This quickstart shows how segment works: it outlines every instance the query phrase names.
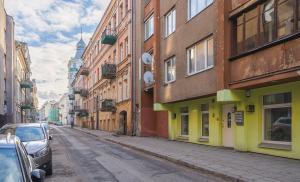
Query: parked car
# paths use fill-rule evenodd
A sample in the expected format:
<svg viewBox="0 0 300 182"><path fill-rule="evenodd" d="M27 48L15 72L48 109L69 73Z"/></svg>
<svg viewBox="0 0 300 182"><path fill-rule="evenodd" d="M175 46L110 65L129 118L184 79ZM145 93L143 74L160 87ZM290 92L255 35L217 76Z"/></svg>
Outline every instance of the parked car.
<svg viewBox="0 0 300 182"><path fill-rule="evenodd" d="M36 165L33 159L28 155L26 150L24 146L17 137L13 135L8 134L6 135L0 135L0 162L1 160L0 169L0 181L3 182L43 182L45 177L45 171L38 169L36 169Z"/></svg>
<svg viewBox="0 0 300 182"><path fill-rule="evenodd" d="M47 175L52 175L52 150L50 145L50 141L53 137L48 137L46 132L43 127L40 123L31 123L29 124L17 124L7 125L3 126L0 130L0 134L7 134L9 133L18 137L25 147L30 156L34 159L37 164L37 168L45 170Z"/></svg>

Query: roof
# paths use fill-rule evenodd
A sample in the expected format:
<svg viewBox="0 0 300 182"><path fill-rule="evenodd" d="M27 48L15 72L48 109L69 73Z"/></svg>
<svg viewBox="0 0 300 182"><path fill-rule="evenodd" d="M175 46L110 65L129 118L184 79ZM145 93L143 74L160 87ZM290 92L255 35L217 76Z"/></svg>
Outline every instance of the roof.
<svg viewBox="0 0 300 182"><path fill-rule="evenodd" d="M0 134L0 148L15 148L15 143L18 141L20 140L14 135L9 135L11 134L5 135Z"/></svg>

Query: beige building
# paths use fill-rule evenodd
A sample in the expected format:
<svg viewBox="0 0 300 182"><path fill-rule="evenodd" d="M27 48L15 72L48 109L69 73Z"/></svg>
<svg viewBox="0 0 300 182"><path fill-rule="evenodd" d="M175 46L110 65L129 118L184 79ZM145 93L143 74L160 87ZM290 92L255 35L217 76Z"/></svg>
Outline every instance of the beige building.
<svg viewBox="0 0 300 182"><path fill-rule="evenodd" d="M131 113L132 109L131 96L131 64L132 60L131 55L131 42L132 23L131 19L132 15L131 5L129 0L112 0L105 12L84 53L82 57L84 62L77 75L79 77L77 83L82 87L76 87L76 91L82 98L82 107L88 110L88 115L84 121L87 121L86 125L91 128L117 132L124 134L132 134L132 118Z"/></svg>

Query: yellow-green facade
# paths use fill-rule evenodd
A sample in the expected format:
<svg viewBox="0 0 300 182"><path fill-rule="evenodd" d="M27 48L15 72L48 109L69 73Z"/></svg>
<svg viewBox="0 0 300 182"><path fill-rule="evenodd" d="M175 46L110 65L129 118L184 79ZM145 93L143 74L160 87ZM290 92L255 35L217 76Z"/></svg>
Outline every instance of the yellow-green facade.
<svg viewBox="0 0 300 182"><path fill-rule="evenodd" d="M178 140L200 144L215 146L223 146L222 133L223 106L229 104L233 105L233 112L238 112L243 111L244 115L244 124L240 126L233 121L232 124L233 134L233 149L240 151L246 151L272 155L290 158L300 159L300 81L254 89L249 91L241 90L222 90L217 92L216 96L194 100L161 105L157 104L154 106L158 110L168 110L169 115L169 119L168 123L169 127L169 139L174 140ZM284 148L280 147L275 144L271 146L265 145L261 145L266 143L263 138L263 96L277 93L291 93L292 98L291 101L291 143L283 143ZM202 134L201 121L201 104L209 104L209 135L208 140L204 140L201 138ZM180 109L184 107L188 107L189 123L189 135L182 137L180 130ZM246 108L250 105L254 106L254 111L249 112Z"/></svg>

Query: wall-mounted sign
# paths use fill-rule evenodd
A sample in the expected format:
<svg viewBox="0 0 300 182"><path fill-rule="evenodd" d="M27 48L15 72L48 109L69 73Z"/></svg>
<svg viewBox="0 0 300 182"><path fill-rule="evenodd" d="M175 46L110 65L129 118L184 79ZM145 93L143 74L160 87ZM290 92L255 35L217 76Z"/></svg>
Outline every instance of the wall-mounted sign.
<svg viewBox="0 0 300 182"><path fill-rule="evenodd" d="M244 112L242 111L238 111L236 112L235 113L235 119L236 125L241 126L245 125L244 124Z"/></svg>

